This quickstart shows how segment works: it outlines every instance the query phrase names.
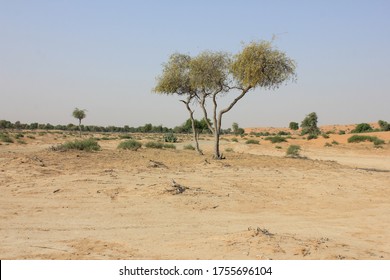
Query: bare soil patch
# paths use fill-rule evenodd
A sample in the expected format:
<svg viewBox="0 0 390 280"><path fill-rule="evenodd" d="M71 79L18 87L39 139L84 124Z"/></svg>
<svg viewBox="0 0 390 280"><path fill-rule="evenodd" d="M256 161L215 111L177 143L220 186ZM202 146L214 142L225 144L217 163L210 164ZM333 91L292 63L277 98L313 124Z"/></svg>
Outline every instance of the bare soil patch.
<svg viewBox="0 0 390 280"><path fill-rule="evenodd" d="M380 149L373 148L372 143L347 144L345 135L330 135L330 139L304 140L297 137L280 144L280 148L259 136L260 145L248 145L239 137L238 142L231 141L232 137L227 137L221 142L222 150L230 148L225 154L227 160L217 161L211 159L212 142L205 135L201 141L206 156L198 156L195 151L182 150L182 146L191 142L183 138L175 150L158 150L141 148L137 151L116 150L121 139L99 141L102 151L89 153L76 151L58 152L48 150L51 145L62 143L73 136L46 134L26 139L26 144L0 145L0 185L2 194L0 198L0 259L7 259L390 259L390 172L390 150L388 142ZM308 159L284 158L286 148L291 144L302 145L302 152ZM172 191L173 181L186 189L179 192ZM339 141L338 145L324 147L323 141ZM381 133L380 138L388 140L390 133Z"/></svg>

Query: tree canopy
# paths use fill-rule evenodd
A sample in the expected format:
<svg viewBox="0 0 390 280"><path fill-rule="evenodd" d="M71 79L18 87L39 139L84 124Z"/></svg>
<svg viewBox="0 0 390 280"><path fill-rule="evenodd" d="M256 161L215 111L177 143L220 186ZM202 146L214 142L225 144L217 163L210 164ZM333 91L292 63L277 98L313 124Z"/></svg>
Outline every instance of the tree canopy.
<svg viewBox="0 0 390 280"><path fill-rule="evenodd" d="M197 102L202 109L205 121L214 135L215 143L214 156L217 160L223 158L219 150L219 141L223 115L231 110L239 100L245 96L247 92L256 88L271 89L276 89L284 83L290 80L295 80L296 75L295 72L296 65L294 61L288 57L282 52L273 47L271 43L266 41L253 42L243 47L242 51L233 56L223 52L217 52L205 51L194 57L175 53L169 59L168 63L164 64L162 74L157 80L156 92L171 94L186 95L188 99L182 100L186 105L192 120L194 111L189 106L191 102ZM234 92L236 95L227 107L223 108L218 111L218 102L217 97L226 95L230 92ZM211 99L211 106L207 107L205 101ZM213 122L212 124L209 120L209 115ZM195 124L193 120L193 128L195 128Z"/></svg>

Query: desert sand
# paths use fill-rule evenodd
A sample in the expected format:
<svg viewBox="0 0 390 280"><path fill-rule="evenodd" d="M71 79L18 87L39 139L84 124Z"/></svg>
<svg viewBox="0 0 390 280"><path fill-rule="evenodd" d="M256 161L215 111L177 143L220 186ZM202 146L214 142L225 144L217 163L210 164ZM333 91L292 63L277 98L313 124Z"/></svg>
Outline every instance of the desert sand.
<svg viewBox="0 0 390 280"><path fill-rule="evenodd" d="M158 150L143 148L137 151L117 150L120 139L98 141L103 150L96 152L69 151L65 152L51 151L51 146L78 138L58 132L35 134L34 139L24 137L26 144L0 144L0 259L298 259L390 259L390 132L371 133L387 141L381 148L374 148L372 143L347 144L349 135L331 134L329 139L319 138L315 140L289 139L287 143L273 144L259 136L247 135L247 139L259 139L260 145L245 145L245 139L238 137L238 142L231 141L233 136L223 136L220 147L227 159L218 161L212 159L212 137L202 136L201 147L206 155L200 156L193 151L183 150L183 146L191 142L189 137L180 140L175 149ZM286 149L291 144L301 145L303 158L286 158ZM172 180L187 188L181 193L172 192ZM333 141L339 142L329 147L323 146Z"/></svg>

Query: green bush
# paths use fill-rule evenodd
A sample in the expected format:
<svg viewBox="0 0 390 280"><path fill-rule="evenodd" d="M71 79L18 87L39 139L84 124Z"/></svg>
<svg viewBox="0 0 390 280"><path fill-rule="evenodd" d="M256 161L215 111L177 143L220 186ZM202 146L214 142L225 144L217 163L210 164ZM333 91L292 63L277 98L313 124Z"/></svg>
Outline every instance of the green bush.
<svg viewBox="0 0 390 280"><path fill-rule="evenodd" d="M0 133L0 141L3 142L8 143L12 143L15 141L7 134Z"/></svg>
<svg viewBox="0 0 390 280"><path fill-rule="evenodd" d="M359 135L354 135L347 139L348 143L356 143L368 141L369 142L373 142L375 146L376 145L380 145L385 143L384 140L380 139L379 138L375 136Z"/></svg>
<svg viewBox="0 0 390 280"><path fill-rule="evenodd" d="M338 142L334 140L333 140L331 144L334 145L339 145L339 142Z"/></svg>
<svg viewBox="0 0 390 280"><path fill-rule="evenodd" d="M164 143L163 148L170 149L176 149L176 146L173 144L165 144Z"/></svg>
<svg viewBox="0 0 390 280"><path fill-rule="evenodd" d="M279 131L277 134L277 135L282 136L283 135L288 136L286 135L291 135L291 133L289 132L283 131Z"/></svg>
<svg viewBox="0 0 390 280"><path fill-rule="evenodd" d="M142 143L138 141L130 139L131 140L124 141L119 144L117 148L120 149L124 149L129 150L136 151L140 148L142 147Z"/></svg>
<svg viewBox="0 0 390 280"><path fill-rule="evenodd" d="M153 142L147 142L145 145L146 148L158 149L162 149L163 148L163 144L159 142L155 142L151 141Z"/></svg>
<svg viewBox="0 0 390 280"><path fill-rule="evenodd" d="M358 124L351 132L354 133L360 133L373 131L373 129L369 124L365 123L360 123L362 124Z"/></svg>
<svg viewBox="0 0 390 280"><path fill-rule="evenodd" d="M293 130L298 130L299 128L299 124L296 122L290 122L289 124L289 128Z"/></svg>
<svg viewBox="0 0 390 280"><path fill-rule="evenodd" d="M132 136L128 134L123 134L118 136L120 137L118 138L123 139L132 139Z"/></svg>
<svg viewBox="0 0 390 280"><path fill-rule="evenodd" d="M307 140L317 139L318 138L317 134L309 134L307 138Z"/></svg>
<svg viewBox="0 0 390 280"><path fill-rule="evenodd" d="M195 147L194 147L190 144L186 145L182 148L185 150L195 150Z"/></svg>
<svg viewBox="0 0 390 280"><path fill-rule="evenodd" d="M269 136L264 139L267 140L271 141L271 143L276 143L287 142L286 138L278 135L274 136Z"/></svg>
<svg viewBox="0 0 390 280"><path fill-rule="evenodd" d="M232 138L231 141L234 142L238 142L238 139L236 138Z"/></svg>
<svg viewBox="0 0 390 280"><path fill-rule="evenodd" d="M322 136L324 139L328 139L329 137L329 135L327 134L322 134Z"/></svg>
<svg viewBox="0 0 390 280"><path fill-rule="evenodd" d="M388 122L381 120L379 120L378 122L378 126L379 125L381 130L384 131L390 131L390 124Z"/></svg>
<svg viewBox="0 0 390 280"><path fill-rule="evenodd" d="M340 135L342 135L346 134L345 130L341 130L337 133Z"/></svg>
<svg viewBox="0 0 390 280"><path fill-rule="evenodd" d="M164 135L164 142L175 143L177 142L177 137L172 133L168 133Z"/></svg>
<svg viewBox="0 0 390 280"><path fill-rule="evenodd" d="M259 141L258 140L250 139L245 142L247 144L259 144Z"/></svg>
<svg viewBox="0 0 390 280"><path fill-rule="evenodd" d="M25 136L21 133L17 133L15 136L15 139L19 139L24 137Z"/></svg>
<svg viewBox="0 0 390 280"><path fill-rule="evenodd" d="M385 141L381 139L377 138L375 139L374 139L373 143L376 147L377 146L385 144Z"/></svg>
<svg viewBox="0 0 390 280"><path fill-rule="evenodd" d="M74 150L91 151L97 151L101 149L100 145L98 143L95 139L91 138L84 140L76 140L72 142L67 142L58 146L54 147L53 146L53 150L60 151Z"/></svg>
<svg viewBox="0 0 390 280"><path fill-rule="evenodd" d="M300 153L301 147L298 145L290 145L287 150L286 152L286 156L293 157L300 157Z"/></svg>

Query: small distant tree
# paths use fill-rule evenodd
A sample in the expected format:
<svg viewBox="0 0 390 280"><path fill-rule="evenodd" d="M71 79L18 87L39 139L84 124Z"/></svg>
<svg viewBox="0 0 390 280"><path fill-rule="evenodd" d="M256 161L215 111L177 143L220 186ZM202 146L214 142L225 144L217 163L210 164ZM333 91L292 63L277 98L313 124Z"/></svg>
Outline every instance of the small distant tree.
<svg viewBox="0 0 390 280"><path fill-rule="evenodd" d="M359 124L350 132L355 133L360 133L373 131L373 128L367 123L361 123Z"/></svg>
<svg viewBox="0 0 390 280"><path fill-rule="evenodd" d="M302 131L302 135L308 134L311 135L315 136L320 134L320 131L317 125L318 121L317 113L313 112L309 114L308 114L302 122L301 125Z"/></svg>
<svg viewBox="0 0 390 280"><path fill-rule="evenodd" d="M239 127L238 123L234 122L232 125L232 130L233 134L237 135L241 135L245 133L245 130L244 129Z"/></svg>
<svg viewBox="0 0 390 280"><path fill-rule="evenodd" d="M378 122L378 126L379 125L381 130L384 131L390 131L390 124L388 122L381 120L379 120Z"/></svg>
<svg viewBox="0 0 390 280"><path fill-rule="evenodd" d="M293 130L298 130L299 128L299 124L296 122L290 122L289 124L289 128Z"/></svg>
<svg viewBox="0 0 390 280"><path fill-rule="evenodd" d="M78 119L79 121L79 126L78 124L79 128L80 136L81 138L81 124L82 118L83 120L86 116L86 110L84 109L79 109L76 107L73 112L72 114L74 118Z"/></svg>

